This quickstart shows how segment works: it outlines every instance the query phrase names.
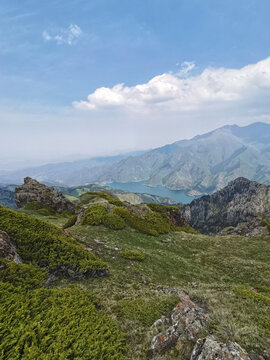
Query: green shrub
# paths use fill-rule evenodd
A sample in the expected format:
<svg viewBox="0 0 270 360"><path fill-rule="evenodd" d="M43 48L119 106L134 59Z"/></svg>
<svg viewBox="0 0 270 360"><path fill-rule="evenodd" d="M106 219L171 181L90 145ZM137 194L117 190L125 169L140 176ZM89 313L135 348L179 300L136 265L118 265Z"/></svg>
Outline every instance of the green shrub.
<svg viewBox="0 0 270 360"><path fill-rule="evenodd" d="M64 229L71 227L74 225L75 225L75 224L77 220L77 215L72 215L63 226Z"/></svg>
<svg viewBox="0 0 270 360"><path fill-rule="evenodd" d="M103 219L103 222L105 226L111 229L118 230L122 229L125 227L125 223L123 219L118 215L113 213L109 213L105 215Z"/></svg>
<svg viewBox="0 0 270 360"><path fill-rule="evenodd" d="M180 209L176 206L169 206L161 204L151 203L147 203L147 205L152 211L160 213L166 216L171 213L174 212L180 212Z"/></svg>
<svg viewBox="0 0 270 360"><path fill-rule="evenodd" d="M20 359L58 360L75 359L86 360L90 359L101 360L124 360L125 342L124 335L119 329L115 321L111 320L104 312L97 310L95 305L96 299L91 293L74 287L58 289L42 288L30 291L24 291L7 283L0 283L1 290L0 303L0 357L7 360Z"/></svg>
<svg viewBox="0 0 270 360"><path fill-rule="evenodd" d="M103 223L104 216L107 214L107 210L105 206L100 204L96 204L88 207L88 208L85 212L85 214L82 219L81 224L84 225L99 225Z"/></svg>
<svg viewBox="0 0 270 360"><path fill-rule="evenodd" d="M124 250L120 252L120 256L126 259L131 260L143 261L145 259L145 255L142 253L138 251L132 250Z"/></svg>
<svg viewBox="0 0 270 360"><path fill-rule="evenodd" d="M167 218L166 218L161 214L156 212L152 212L147 214L144 219L150 228L154 230L159 234L161 234L168 233L170 230L170 226Z"/></svg>
<svg viewBox="0 0 270 360"><path fill-rule="evenodd" d="M48 276L48 272L45 270L31 264L17 264L12 261L4 259L0 259L0 282L9 283L16 287L21 287L27 290L36 288L42 286L45 282Z"/></svg>
<svg viewBox="0 0 270 360"><path fill-rule="evenodd" d="M118 317L131 320L140 322L143 326L148 327L150 326L158 319L164 314L169 315L173 309L179 302L179 297L175 294L164 297L156 297L153 299L146 299L124 300L120 300L115 307L115 311Z"/></svg>
<svg viewBox="0 0 270 360"><path fill-rule="evenodd" d="M0 206L0 228L8 233L17 248L17 251L24 261L33 263L43 267L47 267L51 270L55 270L62 265L73 268L80 272L87 271L100 270L108 267L97 257L93 254L83 249L79 243L74 239L67 236L58 228L44 221L16 211Z"/></svg>
<svg viewBox="0 0 270 360"><path fill-rule="evenodd" d="M86 204L90 201L95 198L102 198L106 200L111 204L115 205L116 206L123 206L123 202L119 200L114 198L111 194L103 192L88 192L86 193L81 195L80 197L81 203Z"/></svg>
<svg viewBox="0 0 270 360"><path fill-rule="evenodd" d="M169 224L166 224L166 220L158 213L155 212L147 214L144 218L140 218L140 215L132 214L128 209L122 208L117 207L113 209L114 213L122 217L129 226L145 234L149 235L156 236L161 233L167 232L171 231L170 230Z"/></svg>

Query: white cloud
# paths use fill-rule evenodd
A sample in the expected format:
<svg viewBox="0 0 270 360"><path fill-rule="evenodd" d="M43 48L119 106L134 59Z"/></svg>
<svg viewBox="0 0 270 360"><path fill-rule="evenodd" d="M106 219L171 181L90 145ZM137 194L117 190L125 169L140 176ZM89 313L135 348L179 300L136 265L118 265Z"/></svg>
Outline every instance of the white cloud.
<svg viewBox="0 0 270 360"><path fill-rule="evenodd" d="M42 35L44 40L47 41L53 41L55 42L59 45L64 44L73 45L78 39L82 35L82 31L80 27L79 26L75 24L71 24L67 29L61 29L56 33L50 33L47 31L43 31Z"/></svg>
<svg viewBox="0 0 270 360"><path fill-rule="evenodd" d="M103 87L97 89L89 95L86 101L76 101L72 104L76 109L99 110L113 108L119 111L123 110L131 112L152 112L157 110L169 115L172 112L198 113L205 110L214 109L219 117L225 114L225 109L234 109L234 111L243 112L247 111L260 114L264 111L269 114L270 110L269 93L270 95L270 57L255 64L248 65L240 69L212 68L207 68L199 76L190 76L189 74L196 64L189 62L183 63L180 72L175 74L165 73L152 78L149 82L129 87L122 84L117 84L111 88Z"/></svg>
<svg viewBox="0 0 270 360"><path fill-rule="evenodd" d="M177 76L182 77L187 77L194 68L196 67L194 62L189 62L187 61L182 63L180 69L176 74Z"/></svg>

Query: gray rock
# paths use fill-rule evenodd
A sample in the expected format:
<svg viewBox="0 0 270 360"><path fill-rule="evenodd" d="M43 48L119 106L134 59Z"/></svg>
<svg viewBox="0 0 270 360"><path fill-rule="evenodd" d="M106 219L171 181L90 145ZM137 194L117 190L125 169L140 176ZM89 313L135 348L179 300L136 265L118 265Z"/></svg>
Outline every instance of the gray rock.
<svg viewBox="0 0 270 360"><path fill-rule="evenodd" d="M190 360L251 360L245 350L243 349L236 343L229 342L225 344L218 341L212 336L208 336L207 338L202 339L198 339L192 353Z"/></svg>
<svg viewBox="0 0 270 360"><path fill-rule="evenodd" d="M207 320L207 316L206 311L191 301L190 297L183 291L178 290L177 294L178 293L181 299L181 303L178 304L174 309L171 315L171 326L165 331L157 335L152 339L150 347L152 354L159 354L164 352L176 346L179 340L184 339L191 340L196 338L201 328L206 325ZM168 293L173 293L177 289L173 289L163 288Z"/></svg>
<svg viewBox="0 0 270 360"><path fill-rule="evenodd" d="M242 224L242 232L238 229L242 235L256 234L260 231L265 232L264 228L258 225L262 217L263 218L270 221L270 186L265 185L240 177L235 180L230 182L226 187L210 195L204 196L198 199L193 200L190 204L184 205L180 204L179 206L188 222L193 228L202 233L209 234L217 234L226 227L236 227Z"/></svg>
<svg viewBox="0 0 270 360"><path fill-rule="evenodd" d="M19 255L17 254L15 246L12 244L10 239L7 233L3 231L0 230L0 257L2 257L6 259L14 261L16 263L22 263L22 261Z"/></svg>
<svg viewBox="0 0 270 360"><path fill-rule="evenodd" d="M52 188L45 185L41 184L37 181L27 176L24 180L24 184L20 186L16 187L14 195L16 205L20 208L24 207L27 203L32 202L36 202L41 204L45 206L51 206L56 212L60 213L64 211L68 211L74 214L75 205L70 201L63 196L63 195Z"/></svg>

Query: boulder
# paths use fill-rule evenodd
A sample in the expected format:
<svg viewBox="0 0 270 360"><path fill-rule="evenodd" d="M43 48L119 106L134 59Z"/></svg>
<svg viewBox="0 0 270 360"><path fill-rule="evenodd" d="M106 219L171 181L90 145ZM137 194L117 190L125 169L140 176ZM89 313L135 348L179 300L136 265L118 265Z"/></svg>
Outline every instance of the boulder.
<svg viewBox="0 0 270 360"><path fill-rule="evenodd" d="M240 347L237 343L230 342L226 343L222 343L217 340L212 336L209 336L203 339L198 339L192 353L190 360L251 360L245 350Z"/></svg>
<svg viewBox="0 0 270 360"><path fill-rule="evenodd" d="M172 312L170 320L170 327L165 331L157 335L152 339L150 347L152 354L159 354L164 352L174 347L183 339L191 340L196 338L201 328L206 325L207 320L207 316L206 311L191 301L190 297L184 291L178 290L177 292L181 298L181 302L176 306ZM176 288L171 291L166 291L166 293L175 293Z"/></svg>
<svg viewBox="0 0 270 360"><path fill-rule="evenodd" d="M37 181L27 176L24 180L24 184L20 186L16 187L14 195L16 205L20 208L24 207L27 203L32 202L41 203L44 207L48 206L52 207L58 214L64 211L68 211L74 214L75 205L70 201L63 196L63 195L52 188L40 183Z"/></svg>
<svg viewBox="0 0 270 360"><path fill-rule="evenodd" d="M15 246L12 244L8 235L6 232L0 230L0 257L10 260L11 260L17 263L21 263L22 261L19 255L17 254Z"/></svg>

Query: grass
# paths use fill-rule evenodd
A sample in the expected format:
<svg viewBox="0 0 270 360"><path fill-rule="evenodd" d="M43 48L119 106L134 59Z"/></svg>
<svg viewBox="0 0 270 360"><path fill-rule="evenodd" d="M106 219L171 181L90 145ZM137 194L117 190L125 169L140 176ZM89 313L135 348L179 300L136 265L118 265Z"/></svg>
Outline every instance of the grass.
<svg viewBox="0 0 270 360"><path fill-rule="evenodd" d="M152 237L127 229L114 232L102 226L96 227L83 226L71 228L72 234L89 247L98 255L108 263L111 273L111 278L84 282L86 287L100 296L102 305L111 315L116 317L122 330L127 333L129 345L128 359L147 359L148 348L152 337L156 334L148 325L142 324L137 315L126 316L126 310L119 310L118 306L126 308L125 299L130 305L134 301L140 300L145 304L158 301L158 297L153 294L156 286L160 284L183 289L189 292L192 298L207 307L210 317L207 327L201 335L211 332L224 341L236 341L248 351L254 351L261 354L264 350L270 351L270 308L269 304L270 296L270 268L269 264L270 236L245 237L233 236L212 237L204 235L178 232ZM134 261L121 258L121 252L126 250L133 250L143 253L145 257L144 261ZM160 357L160 359L172 359L179 356L179 352L172 352ZM183 358L187 357L191 354L184 354ZM253 289L257 289L259 293L255 293Z"/></svg>

